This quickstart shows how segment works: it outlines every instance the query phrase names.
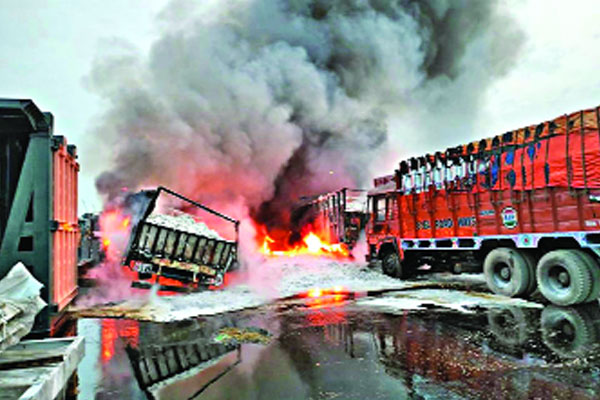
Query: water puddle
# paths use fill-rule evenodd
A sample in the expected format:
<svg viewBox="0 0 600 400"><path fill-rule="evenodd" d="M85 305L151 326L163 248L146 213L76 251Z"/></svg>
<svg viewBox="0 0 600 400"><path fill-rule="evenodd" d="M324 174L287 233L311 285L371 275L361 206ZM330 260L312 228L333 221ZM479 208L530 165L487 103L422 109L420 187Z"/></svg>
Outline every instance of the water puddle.
<svg viewBox="0 0 600 400"><path fill-rule="evenodd" d="M217 399L232 398L275 399L363 399L414 398L442 399L551 398L592 399L600 396L599 322L600 310L599 305L565 308L549 306L542 309L503 304L466 313L450 309L404 310L391 313L364 308L352 302L353 293L291 298L260 309L173 323L157 323L120 319L79 319L78 332L86 336L86 356L79 368L81 399Z"/></svg>

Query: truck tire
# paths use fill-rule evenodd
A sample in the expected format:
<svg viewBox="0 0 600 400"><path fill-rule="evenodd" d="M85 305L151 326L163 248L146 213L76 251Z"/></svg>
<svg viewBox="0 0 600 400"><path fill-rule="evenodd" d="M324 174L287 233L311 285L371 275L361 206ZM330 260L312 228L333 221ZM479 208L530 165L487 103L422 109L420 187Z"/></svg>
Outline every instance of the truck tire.
<svg viewBox="0 0 600 400"><path fill-rule="evenodd" d="M531 281L533 279L533 267L531 264L531 259L518 250L510 248L498 248L493 250L486 256L484 264L484 274L488 288L494 293L511 297L521 296L526 295L531 287Z"/></svg>
<svg viewBox="0 0 600 400"><path fill-rule="evenodd" d="M402 265L396 252L390 252L383 256L382 265L383 274L393 277L402 279L403 277Z"/></svg>
<svg viewBox="0 0 600 400"><path fill-rule="evenodd" d="M530 278L529 279L529 284L526 290L523 294L524 297L529 297L532 293L536 291L537 287L536 268L537 263L535 258L532 253L522 249L520 249L519 252L524 258L527 264L528 269Z"/></svg>
<svg viewBox="0 0 600 400"><path fill-rule="evenodd" d="M577 250L555 250L544 255L539 261L537 267L537 277L539 289L542 295L553 304L561 306L567 306L582 303L592 294L592 271L590 267Z"/></svg>
<svg viewBox="0 0 600 400"><path fill-rule="evenodd" d="M588 353L595 344L597 339L597 333L594 321L591 315L586 312L586 306L580 307L561 308L554 306L548 306L543 311L541 315L541 326L542 340L547 347L559 356L563 358L572 358L583 356Z"/></svg>
<svg viewBox="0 0 600 400"><path fill-rule="evenodd" d="M591 290L589 296L583 301L586 303L591 302L598 299L600 292L600 267L595 259L589 254L584 251L580 250L574 250L581 259L582 257L582 263L586 263L591 275Z"/></svg>

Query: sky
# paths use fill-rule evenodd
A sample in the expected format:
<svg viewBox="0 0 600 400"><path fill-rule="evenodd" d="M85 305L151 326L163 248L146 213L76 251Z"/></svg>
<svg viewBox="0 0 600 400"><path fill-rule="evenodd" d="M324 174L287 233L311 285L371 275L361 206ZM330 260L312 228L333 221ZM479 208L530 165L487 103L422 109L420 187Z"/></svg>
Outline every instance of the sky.
<svg viewBox="0 0 600 400"><path fill-rule="evenodd" d="M94 141L102 138L92 137L91 133L106 107L101 98L89 89L87 82L94 60L102 56L117 40L128 42L143 53L148 51L160 31L157 15L168 4L168 0L79 0L2 0L0 11L0 92L2 98L31 98L42 110L53 112L55 119L55 132L64 136L79 147L80 177L80 213L100 210L101 202L95 191L94 179L102 169L102 158L109 160L111 155L94 154ZM503 6L519 24L525 35L525 42L514 65L507 75L495 81L482 97L482 103L471 128L458 139L451 135L439 138L439 143L421 142L418 135L407 135L400 131L402 124L389 120L391 147L397 146L399 150L383 161L377 172L392 171L398 159L497 134L550 119L559 115L600 104L600 3L596 0L503 0ZM461 116L457 116L455 129L460 129Z"/></svg>

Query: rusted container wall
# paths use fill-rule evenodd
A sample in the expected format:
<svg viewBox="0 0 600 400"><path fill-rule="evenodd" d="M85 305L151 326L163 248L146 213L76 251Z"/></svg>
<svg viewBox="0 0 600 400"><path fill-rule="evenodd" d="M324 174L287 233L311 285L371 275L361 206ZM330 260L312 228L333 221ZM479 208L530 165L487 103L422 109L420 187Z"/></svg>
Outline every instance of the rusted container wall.
<svg viewBox="0 0 600 400"><path fill-rule="evenodd" d="M52 240L53 244L52 302L57 305L59 312L77 295L77 250L80 234L77 214L78 192L78 176L79 166L76 160L76 146L68 146L66 140L62 140L53 156L53 218L56 222Z"/></svg>

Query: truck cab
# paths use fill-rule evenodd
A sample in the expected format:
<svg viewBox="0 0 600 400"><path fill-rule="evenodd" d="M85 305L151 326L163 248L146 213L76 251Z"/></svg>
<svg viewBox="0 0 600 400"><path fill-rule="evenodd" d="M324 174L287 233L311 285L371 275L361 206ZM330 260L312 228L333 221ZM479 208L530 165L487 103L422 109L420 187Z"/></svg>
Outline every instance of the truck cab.
<svg viewBox="0 0 600 400"><path fill-rule="evenodd" d="M378 259L382 260L382 267L387 274L399 277L401 277L399 272L400 264L399 252L402 250L398 247L399 225L397 199L398 195L397 190L396 175L387 175L374 179L374 188L367 193L367 208L369 212L368 220L366 226L366 234L368 249L366 260L371 263Z"/></svg>

